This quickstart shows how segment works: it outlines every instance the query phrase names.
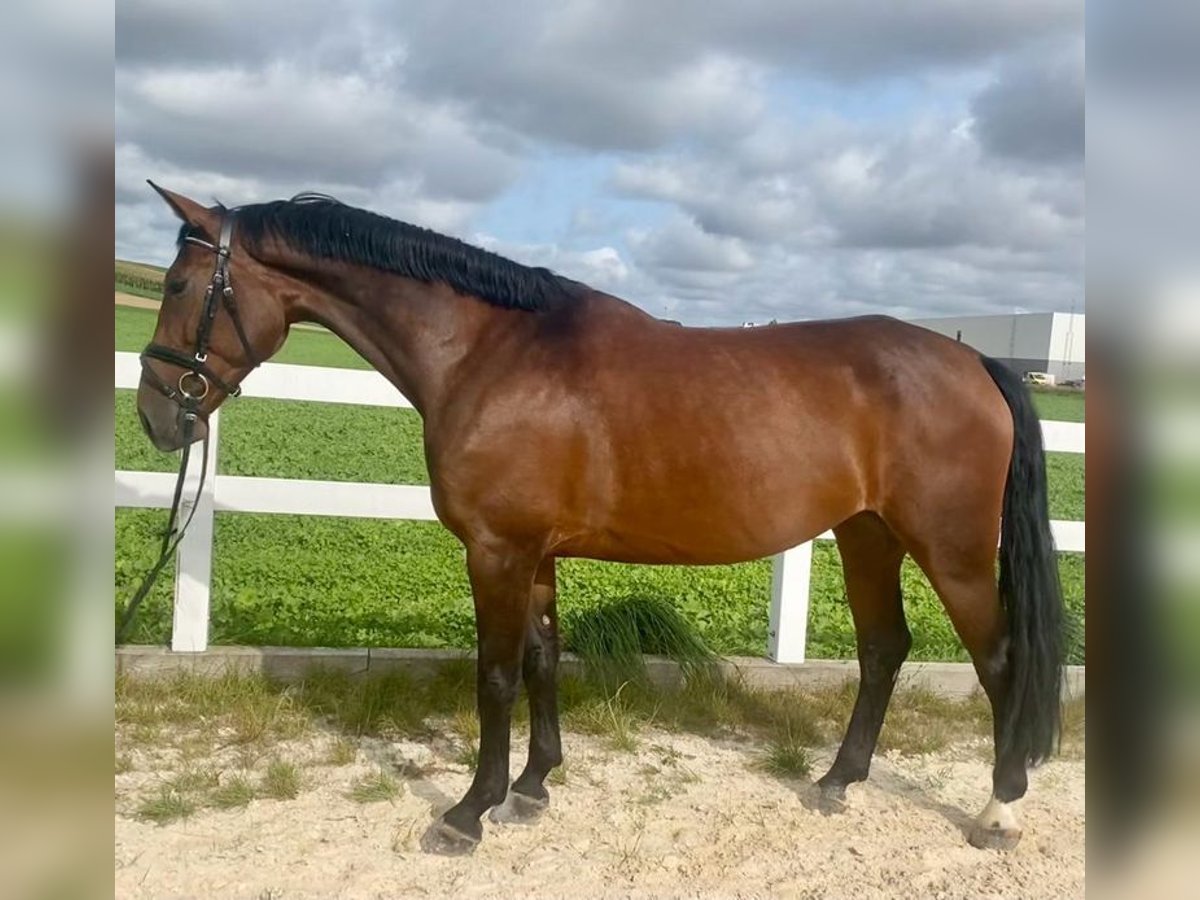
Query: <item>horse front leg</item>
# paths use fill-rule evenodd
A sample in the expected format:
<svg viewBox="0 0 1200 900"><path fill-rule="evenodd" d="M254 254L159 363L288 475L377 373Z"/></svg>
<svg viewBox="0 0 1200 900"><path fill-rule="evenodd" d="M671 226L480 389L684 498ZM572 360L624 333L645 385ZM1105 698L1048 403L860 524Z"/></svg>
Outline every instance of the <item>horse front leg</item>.
<svg viewBox="0 0 1200 900"><path fill-rule="evenodd" d="M520 687L522 658L533 582L540 555L530 555L515 548L492 545L467 545L468 570L475 603L478 653L477 672L477 699L481 733L478 765L472 782L463 798L430 827L422 842L427 851L454 855L472 852L482 838L481 815L505 799L509 778L511 709Z"/></svg>

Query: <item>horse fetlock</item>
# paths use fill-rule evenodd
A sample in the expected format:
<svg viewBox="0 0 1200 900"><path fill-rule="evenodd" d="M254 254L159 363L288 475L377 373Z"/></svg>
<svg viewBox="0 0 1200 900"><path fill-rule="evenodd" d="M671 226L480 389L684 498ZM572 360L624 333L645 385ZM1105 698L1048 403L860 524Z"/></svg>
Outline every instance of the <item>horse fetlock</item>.
<svg viewBox="0 0 1200 900"><path fill-rule="evenodd" d="M851 784L866 781L869 775L869 761L867 764L847 763L839 758L830 769L817 783L822 790L839 791L844 794L846 787Z"/></svg>
<svg viewBox="0 0 1200 900"><path fill-rule="evenodd" d="M503 802L506 798L508 791L506 783L497 787L488 789L479 793L479 802L485 809L493 807Z"/></svg>
<svg viewBox="0 0 1200 900"><path fill-rule="evenodd" d="M538 767L547 771L561 765L564 759L560 743L556 739L553 744L549 746L537 746L536 761Z"/></svg>
<svg viewBox="0 0 1200 900"><path fill-rule="evenodd" d="M527 769L513 784L511 790L530 798L541 801L547 801L549 797L548 791L543 784L544 775L537 771Z"/></svg>

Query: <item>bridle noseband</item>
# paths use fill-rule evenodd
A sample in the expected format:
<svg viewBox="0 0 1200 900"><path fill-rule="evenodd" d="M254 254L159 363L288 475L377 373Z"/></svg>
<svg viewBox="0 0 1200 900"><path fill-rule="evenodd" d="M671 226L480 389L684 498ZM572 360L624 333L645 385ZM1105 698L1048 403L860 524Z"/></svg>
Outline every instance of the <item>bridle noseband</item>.
<svg viewBox="0 0 1200 900"><path fill-rule="evenodd" d="M216 245L190 234L183 240L214 252L217 259L215 268L205 293L204 303L191 357L172 348L151 341L140 355L143 373L152 386L180 406L194 418L213 384L228 396L237 397L241 392L240 385L231 385L208 366L209 344L215 319L221 305L227 310L251 368L256 367L260 362L245 332L237 307L229 271L230 247L236 213L231 211L225 214L221 224L219 239ZM151 358L184 368L174 388L157 374L148 363Z"/></svg>
<svg viewBox="0 0 1200 900"><path fill-rule="evenodd" d="M236 212L230 211L223 216L217 245L189 235L183 239L216 253L217 263L205 293L204 304L191 357L172 348L150 342L140 356L143 376L154 388L181 407L183 414L183 450L166 531L163 535L160 556L126 607L116 634L117 643L123 643L132 627L136 612L166 564L172 557L194 516L206 477L209 443L207 433L203 440L200 476L190 511L182 526L176 527L194 432L201 405L213 384L228 396L236 397L241 394L240 384L230 384L215 373L208 365L209 345L214 322L221 304L228 312L252 370L261 362L247 337L237 308L229 272L230 248ZM185 369L174 388L148 365L151 358Z"/></svg>

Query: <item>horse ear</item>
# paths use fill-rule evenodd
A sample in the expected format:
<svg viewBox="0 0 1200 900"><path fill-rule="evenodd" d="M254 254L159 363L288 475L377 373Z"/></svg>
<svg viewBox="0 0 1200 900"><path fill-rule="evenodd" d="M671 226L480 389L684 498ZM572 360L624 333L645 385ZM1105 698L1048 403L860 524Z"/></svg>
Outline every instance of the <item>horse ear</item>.
<svg viewBox="0 0 1200 900"><path fill-rule="evenodd" d="M216 239L219 228L219 218L214 212L191 199L161 187L148 179L148 184L162 197L178 218L204 233L212 239Z"/></svg>

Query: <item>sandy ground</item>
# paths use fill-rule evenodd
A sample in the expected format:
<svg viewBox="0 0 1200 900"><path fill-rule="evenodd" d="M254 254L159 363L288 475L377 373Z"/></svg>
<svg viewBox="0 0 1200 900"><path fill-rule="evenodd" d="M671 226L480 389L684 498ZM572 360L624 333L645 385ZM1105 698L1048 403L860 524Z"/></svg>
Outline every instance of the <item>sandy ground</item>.
<svg viewBox="0 0 1200 900"><path fill-rule="evenodd" d="M1023 813L1024 839L1014 852L977 851L966 844L965 829L989 796L990 774L986 743L965 744L935 755L877 757L869 783L850 788L848 810L832 817L818 812L811 781L780 779L756 769L756 749L733 741L643 731L635 753L614 752L600 739L567 734L565 783L551 786L551 809L533 826L485 824L484 840L472 858L426 856L418 847L422 831L468 786L468 771L428 744L364 740L352 765L316 765L332 739L322 735L280 747L290 760L306 761L303 792L291 801L256 800L236 811L205 810L163 827L135 818L136 803L161 780L162 760L136 759L134 770L117 776L116 895L123 898L644 897L1079 897L1084 889L1084 765L1082 760L1055 760L1033 773ZM403 783L396 800L361 805L345 796L354 780L384 767ZM820 774L830 755L818 754L813 774ZM514 742L514 771L525 749Z"/></svg>

